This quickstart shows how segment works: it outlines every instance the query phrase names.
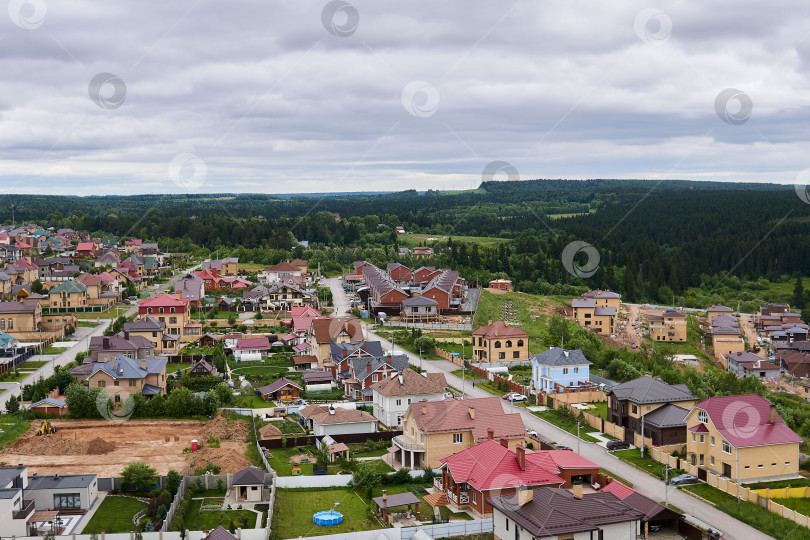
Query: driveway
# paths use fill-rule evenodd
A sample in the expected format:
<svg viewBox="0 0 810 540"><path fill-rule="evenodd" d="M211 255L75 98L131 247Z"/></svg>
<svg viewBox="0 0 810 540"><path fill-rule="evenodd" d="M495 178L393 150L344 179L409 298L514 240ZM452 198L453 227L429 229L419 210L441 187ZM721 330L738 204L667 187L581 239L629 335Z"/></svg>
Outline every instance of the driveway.
<svg viewBox="0 0 810 540"><path fill-rule="evenodd" d="M723 531L725 539L744 540L766 539L770 537L680 490L676 488L666 486L663 482L608 453L606 449L594 444L583 441L571 434L548 423L533 415L525 408L503 403L504 408L509 412L520 413L526 427L536 431L541 438L568 446L584 457L603 467L634 484L634 489L657 501L665 501L667 491L669 502L683 511ZM446 360L422 361L423 368L427 371L444 373L448 384L463 391L470 398L491 397L491 394L451 374L458 366ZM345 297L339 280L328 281L335 299L341 294ZM385 350L392 347L390 342L375 334L369 328L367 338L381 341ZM412 364L419 365L419 357L400 348L396 352L406 354Z"/></svg>

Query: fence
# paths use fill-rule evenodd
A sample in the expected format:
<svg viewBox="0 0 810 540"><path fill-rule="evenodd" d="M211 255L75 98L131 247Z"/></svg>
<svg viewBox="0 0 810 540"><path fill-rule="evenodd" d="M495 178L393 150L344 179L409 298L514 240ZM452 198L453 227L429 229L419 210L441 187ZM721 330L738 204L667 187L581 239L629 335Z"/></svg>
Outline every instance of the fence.
<svg viewBox="0 0 810 540"><path fill-rule="evenodd" d="M129 540L135 540L135 535L134 531L129 533L100 533L97 535L82 534L64 535L56 535L53 540L95 540ZM235 537L239 540L267 540L269 529L261 529L236 529ZM165 532L144 532L140 533L143 540L183 540L180 531L167 531ZM185 540L204 540L207 536L209 531L188 531L185 535ZM43 536L17 536L15 540L42 540Z"/></svg>
<svg viewBox="0 0 810 540"><path fill-rule="evenodd" d="M416 527L402 528L401 536L401 540L410 540L417 531L423 531L433 538L456 537L483 534L493 532L493 518L455 522L450 523Z"/></svg>
<svg viewBox="0 0 810 540"><path fill-rule="evenodd" d="M352 479L352 475L347 474L343 475L307 476L282 476L276 477L278 488L316 488L339 487L345 487ZM410 470L409 473L413 479L421 479L424 474L422 470ZM434 469L434 473L441 474L440 469ZM391 472L392 473L385 473L391 475L395 473Z"/></svg>
<svg viewBox="0 0 810 540"><path fill-rule="evenodd" d="M598 416L592 414L586 411L581 411L572 407L567 403L562 400L563 396L575 396L587 392L578 392L571 394L556 394L548 396L552 399L552 408L557 409L563 407L567 408L573 412L577 417L581 413L587 424L593 428L617 439L625 440L626 433L625 428L612 423ZM600 391L593 391L586 394L600 394L605 395ZM652 446L652 442L645 438L647 442L648 446ZM584 402L585 400L580 399L573 402Z"/></svg>
<svg viewBox="0 0 810 540"><path fill-rule="evenodd" d="M461 366L463 366L464 363L460 356L456 356L453 354L443 349L437 348L436 347L435 351L438 356L455 364Z"/></svg>
<svg viewBox="0 0 810 540"><path fill-rule="evenodd" d="M383 324L384 327L396 327L415 328L433 330L449 330L472 331L472 323L457 324L443 323L418 323L406 322L384 321Z"/></svg>
<svg viewBox="0 0 810 540"><path fill-rule="evenodd" d="M363 443L368 440L375 441L391 441L395 436L403 434L401 431L382 431L371 433L345 434L330 435L337 443L352 444ZM303 446L309 446L317 444L319 437L312 435L307 436L287 437L286 438L263 440L257 442L261 448L271 449L287 448Z"/></svg>

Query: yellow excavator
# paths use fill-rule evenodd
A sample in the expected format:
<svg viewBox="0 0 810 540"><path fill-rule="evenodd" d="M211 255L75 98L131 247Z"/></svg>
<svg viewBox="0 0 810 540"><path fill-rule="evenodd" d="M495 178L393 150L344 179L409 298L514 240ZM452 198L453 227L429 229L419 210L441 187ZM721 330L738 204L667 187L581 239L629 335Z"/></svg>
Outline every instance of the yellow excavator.
<svg viewBox="0 0 810 540"><path fill-rule="evenodd" d="M50 423L49 420L43 420L41 425L37 432L37 435L55 434L57 432L57 428Z"/></svg>

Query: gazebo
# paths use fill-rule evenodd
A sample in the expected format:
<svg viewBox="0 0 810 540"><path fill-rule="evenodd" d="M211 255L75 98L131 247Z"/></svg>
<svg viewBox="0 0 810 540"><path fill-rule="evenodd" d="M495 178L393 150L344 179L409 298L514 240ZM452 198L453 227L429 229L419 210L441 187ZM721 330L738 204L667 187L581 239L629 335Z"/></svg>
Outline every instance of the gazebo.
<svg viewBox="0 0 810 540"><path fill-rule="evenodd" d="M412 511L418 521L419 519L419 506L420 500L416 495L411 492L390 495L389 497L384 490L382 496L373 498L376 508L376 515L381 515L384 523L388 523L388 514L390 509L394 508L407 506L409 511Z"/></svg>

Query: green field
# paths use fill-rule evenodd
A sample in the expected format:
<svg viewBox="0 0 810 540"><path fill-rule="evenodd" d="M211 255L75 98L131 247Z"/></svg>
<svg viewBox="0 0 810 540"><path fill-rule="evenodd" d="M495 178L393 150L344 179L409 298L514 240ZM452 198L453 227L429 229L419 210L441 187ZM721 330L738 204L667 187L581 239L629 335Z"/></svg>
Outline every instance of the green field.
<svg viewBox="0 0 810 540"><path fill-rule="evenodd" d="M64 347L48 346L43 348L40 354L45 355L58 355L69 349Z"/></svg>
<svg viewBox="0 0 810 540"><path fill-rule="evenodd" d="M201 511L202 499L191 499L188 511L188 515L184 524L186 530L211 530L221 525L228 530L232 520L235 528L244 528L251 529L256 528L256 520L261 515L249 510L245 510Z"/></svg>
<svg viewBox="0 0 810 540"><path fill-rule="evenodd" d="M27 377L33 373L32 371L27 371L24 370L20 371L11 371L7 373L0 376L0 382L17 382Z"/></svg>
<svg viewBox="0 0 810 540"><path fill-rule="evenodd" d="M20 365L19 365L17 369L26 370L35 370L40 368L50 362L48 361L35 361L29 360Z"/></svg>
<svg viewBox="0 0 810 540"><path fill-rule="evenodd" d="M83 534L118 533L127 533L134 530L135 526L132 521L132 518L146 507L145 503L133 498L117 496L107 496L105 498L83 530Z"/></svg>
<svg viewBox="0 0 810 540"><path fill-rule="evenodd" d="M695 484L682 487L684 491L690 492L714 503L718 509L772 537L787 540L810 540L810 530L800 526L785 518L780 517L757 504L745 501L738 502L736 498L706 484Z"/></svg>
<svg viewBox="0 0 810 540"><path fill-rule="evenodd" d="M648 453L642 458L640 454L640 449L628 449L624 450L618 450L613 452L615 456L627 462L648 473L661 479L665 479L665 465L649 457ZM670 477L673 477L673 470L670 470Z"/></svg>
<svg viewBox="0 0 810 540"><path fill-rule="evenodd" d="M489 247L496 246L509 241L509 239L495 237L450 236L419 234L406 234L398 235L398 241L401 246L410 247L421 245L431 245L436 242L446 243L448 239L452 237L453 241L469 244L477 244L482 247Z"/></svg>
<svg viewBox="0 0 810 540"><path fill-rule="evenodd" d="M293 448L283 448L270 450L272 457L268 458L268 462L279 476L291 476L293 467L299 467L303 475L308 476L313 475L313 464L316 460L310 451L314 448L307 447L297 447ZM389 465L381 460L370 460L365 462L374 472L392 472L393 470ZM308 455L309 463L304 463L296 464L289 462L291 457L304 454ZM327 469L327 474L331 475L339 473L339 466L330 464Z"/></svg>
<svg viewBox="0 0 810 540"><path fill-rule="evenodd" d="M4 447L14 442L19 437L29 429L31 424L17 416L2 415L0 418L0 442L0 448Z"/></svg>

